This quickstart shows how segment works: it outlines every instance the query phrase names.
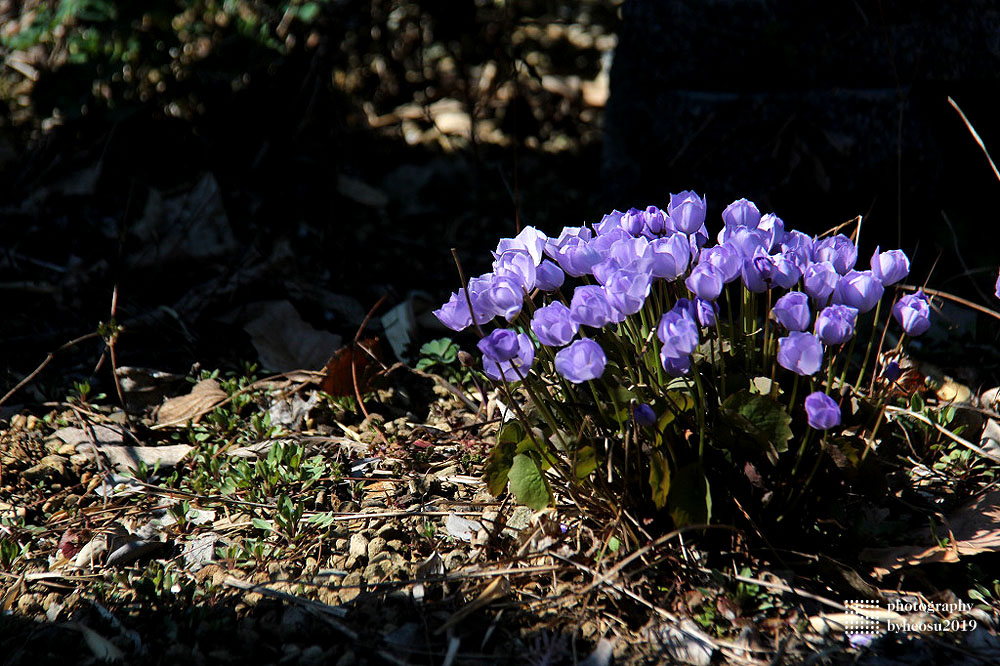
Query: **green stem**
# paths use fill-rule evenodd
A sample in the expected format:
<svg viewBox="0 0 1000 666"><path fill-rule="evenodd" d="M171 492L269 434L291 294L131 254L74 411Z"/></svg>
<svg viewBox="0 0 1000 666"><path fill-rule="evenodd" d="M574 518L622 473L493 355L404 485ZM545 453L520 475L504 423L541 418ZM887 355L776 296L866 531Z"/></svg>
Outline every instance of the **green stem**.
<svg viewBox="0 0 1000 666"><path fill-rule="evenodd" d="M857 379L854 385L854 392L857 393L867 368L868 363L872 347L875 339L874 332L878 325L878 321L880 316L880 312L882 307L882 300L880 299L877 304L871 329L873 334L869 339L861 369Z"/></svg>

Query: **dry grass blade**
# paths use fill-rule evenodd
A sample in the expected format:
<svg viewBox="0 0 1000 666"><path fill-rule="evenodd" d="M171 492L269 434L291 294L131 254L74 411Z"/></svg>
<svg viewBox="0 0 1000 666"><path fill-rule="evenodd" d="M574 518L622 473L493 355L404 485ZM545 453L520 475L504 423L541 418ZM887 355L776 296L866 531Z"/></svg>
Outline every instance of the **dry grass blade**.
<svg viewBox="0 0 1000 666"><path fill-rule="evenodd" d="M984 153L997 179L1000 180L1000 172L991 157L982 139L970 122L964 113L955 101L950 96L947 98L949 103L958 113L976 142L980 147Z"/></svg>

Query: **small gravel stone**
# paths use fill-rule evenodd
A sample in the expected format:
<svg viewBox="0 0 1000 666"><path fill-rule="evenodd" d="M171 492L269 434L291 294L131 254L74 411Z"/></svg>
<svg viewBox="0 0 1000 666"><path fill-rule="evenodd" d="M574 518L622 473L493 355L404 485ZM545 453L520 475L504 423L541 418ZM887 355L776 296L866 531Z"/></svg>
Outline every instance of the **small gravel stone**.
<svg viewBox="0 0 1000 666"><path fill-rule="evenodd" d="M367 544L367 553L369 560L373 559L375 555L381 553L386 547L387 542L385 538L380 537L376 537Z"/></svg>
<svg viewBox="0 0 1000 666"><path fill-rule="evenodd" d="M349 547L348 554L349 558L359 558L368 555L369 549L369 540L362 534L358 533L351 536L349 543Z"/></svg>

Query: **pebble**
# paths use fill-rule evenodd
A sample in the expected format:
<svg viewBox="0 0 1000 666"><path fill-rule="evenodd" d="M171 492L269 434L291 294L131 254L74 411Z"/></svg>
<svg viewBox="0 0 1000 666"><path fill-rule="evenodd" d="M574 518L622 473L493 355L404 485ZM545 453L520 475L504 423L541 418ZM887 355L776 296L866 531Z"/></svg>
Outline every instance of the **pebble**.
<svg viewBox="0 0 1000 666"><path fill-rule="evenodd" d="M369 555L369 540L362 534L358 533L351 536L349 543L349 548L348 552L349 558L358 558Z"/></svg>
<svg viewBox="0 0 1000 666"><path fill-rule="evenodd" d="M359 586L364 582L360 572L354 571L344 577L342 584L344 587L339 590L339 595L342 603L348 603L357 597L361 591Z"/></svg>
<svg viewBox="0 0 1000 666"><path fill-rule="evenodd" d="M383 551L386 547L387 543L386 539L382 537L374 537L367 545L367 554L370 561L372 559L377 555Z"/></svg>

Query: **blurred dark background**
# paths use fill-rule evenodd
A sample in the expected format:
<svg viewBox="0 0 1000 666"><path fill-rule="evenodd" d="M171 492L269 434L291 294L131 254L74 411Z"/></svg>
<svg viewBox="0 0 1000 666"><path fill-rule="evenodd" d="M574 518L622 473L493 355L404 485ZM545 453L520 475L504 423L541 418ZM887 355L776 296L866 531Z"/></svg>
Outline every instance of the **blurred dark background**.
<svg viewBox="0 0 1000 666"><path fill-rule="evenodd" d="M486 271L497 239L529 223L555 234L562 226L596 221L612 207L664 205L670 192L693 188L708 195L712 224L728 202L743 195L784 218L788 226L816 233L863 214L862 255L869 256L876 243L914 252L914 280L923 280L938 259L932 284L988 304L999 258L993 240L1000 183L947 97L959 104L989 147L1000 145L996 100L1000 53L1000 3L717 1L484 0L166 1L127 3L101 0L0 2L0 44L5 56L0 82L0 280L6 304L1 334L3 385L10 386L35 367L45 353L107 322L116 285L116 320L127 326L118 344L119 363L183 371L196 361L214 367L256 357L244 327L255 304L288 300L309 325L351 338L369 308L386 295L381 314L419 289L436 302L459 284L449 248L456 248L468 273ZM91 374L103 344L93 339L53 365L34 390L43 399L68 376Z"/></svg>

